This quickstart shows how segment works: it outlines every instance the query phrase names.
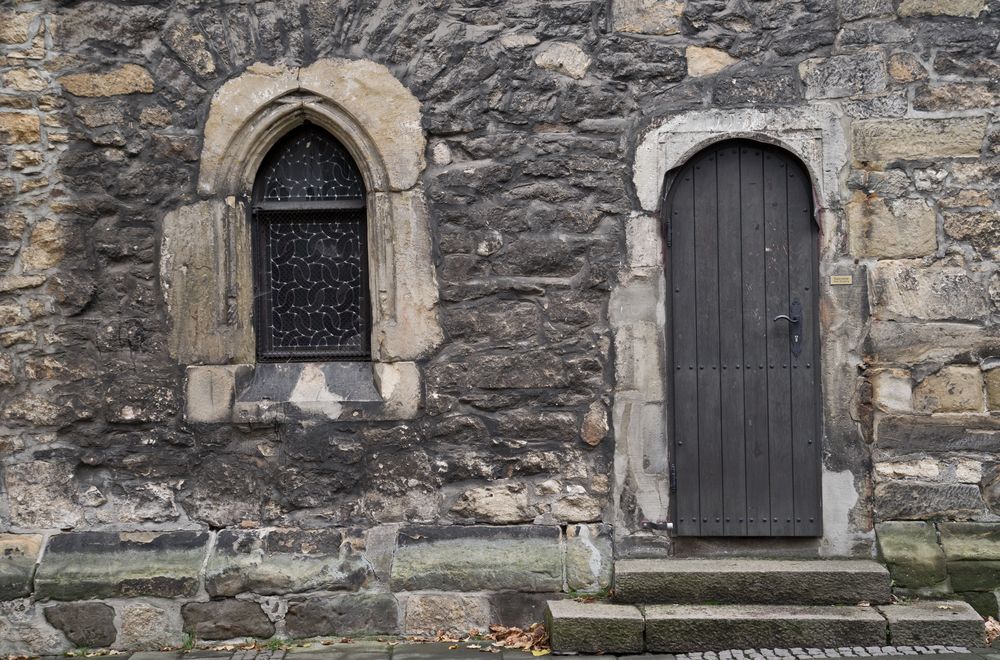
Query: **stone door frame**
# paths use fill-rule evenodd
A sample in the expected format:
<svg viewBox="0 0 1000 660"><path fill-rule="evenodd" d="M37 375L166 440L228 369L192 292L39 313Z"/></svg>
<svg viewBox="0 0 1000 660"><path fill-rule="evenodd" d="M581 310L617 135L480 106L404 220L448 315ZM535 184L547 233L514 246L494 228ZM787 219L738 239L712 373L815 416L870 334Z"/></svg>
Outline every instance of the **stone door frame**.
<svg viewBox="0 0 1000 660"><path fill-rule="evenodd" d="M740 551L765 555L792 552L822 556L870 556L874 540L867 494L870 482L866 446L852 414L859 381L860 345L865 333L868 300L866 275L847 253L845 206L848 169L848 130L843 112L835 103L818 103L808 108L697 110L655 120L638 138L633 165L633 184L638 206L627 221L628 262L611 297L608 314L615 340L616 370L613 419L616 439L613 512L618 556L653 556L673 554L709 554ZM669 445L664 364L666 341L665 283L659 210L670 174L711 143L734 138L744 138L776 145L796 156L806 167L812 179L820 241L819 251L824 455L822 473L824 535L816 539L671 539L664 523L670 519ZM829 275L853 275L852 286L831 286Z"/></svg>

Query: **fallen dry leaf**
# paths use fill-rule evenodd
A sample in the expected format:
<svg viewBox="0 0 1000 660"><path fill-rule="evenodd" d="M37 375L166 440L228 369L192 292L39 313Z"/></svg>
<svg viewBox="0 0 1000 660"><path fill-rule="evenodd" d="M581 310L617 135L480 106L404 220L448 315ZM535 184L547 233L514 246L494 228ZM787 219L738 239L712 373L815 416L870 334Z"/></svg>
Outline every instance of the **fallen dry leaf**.
<svg viewBox="0 0 1000 660"><path fill-rule="evenodd" d="M987 645L992 644L996 639L1000 638L1000 621L992 617L987 617L985 626L986 630Z"/></svg>

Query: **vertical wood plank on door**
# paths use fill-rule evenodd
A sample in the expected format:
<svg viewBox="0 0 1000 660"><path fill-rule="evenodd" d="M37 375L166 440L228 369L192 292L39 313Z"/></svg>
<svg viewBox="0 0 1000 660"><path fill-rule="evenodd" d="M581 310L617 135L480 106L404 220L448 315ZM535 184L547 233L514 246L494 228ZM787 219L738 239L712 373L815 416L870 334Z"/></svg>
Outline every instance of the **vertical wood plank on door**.
<svg viewBox="0 0 1000 660"><path fill-rule="evenodd" d="M696 535L700 533L700 487L698 449L698 373L697 369L695 265L694 182L693 172L685 171L680 173L676 181L670 220L672 228L671 273L672 298L671 317L672 332L673 414L674 425L676 519L675 526L679 534Z"/></svg>
<svg viewBox="0 0 1000 660"><path fill-rule="evenodd" d="M718 207L718 195L715 151L708 151L694 165L694 205L696 292L696 330L698 389L698 452L699 458L701 535L719 535L723 533L723 481L720 413L721 409L719 347L720 325Z"/></svg>
<svg viewBox="0 0 1000 660"><path fill-rule="evenodd" d="M763 173L763 155L761 149L749 146L740 146L740 189L742 230L743 342L744 362L745 452L747 491L747 534L753 536L767 536L771 534L770 519L769 463L767 385L767 320L764 316L766 296Z"/></svg>
<svg viewBox="0 0 1000 660"><path fill-rule="evenodd" d="M817 248L812 212L811 188L806 170L789 161L787 168L788 201L789 297L802 303L803 319L800 328L802 339L800 356L791 355L791 435L793 471L794 531L795 535L817 535L821 533L820 496L820 466L818 418L817 346L816 287L815 252Z"/></svg>
<svg viewBox="0 0 1000 660"><path fill-rule="evenodd" d="M746 535L746 484L743 370L743 297L742 272L742 235L740 189L740 161L739 148L734 145L721 147L717 152L718 208L719 277L721 400L720 420L721 424L722 484L724 534L728 536Z"/></svg>
<svg viewBox="0 0 1000 660"><path fill-rule="evenodd" d="M767 290L766 321L770 326L767 343L768 360L767 373L771 507L771 534L776 536L794 534L794 474L791 435L790 322L773 320L776 316L790 314L787 179L785 162L774 154L764 153L764 203L766 246L766 272Z"/></svg>

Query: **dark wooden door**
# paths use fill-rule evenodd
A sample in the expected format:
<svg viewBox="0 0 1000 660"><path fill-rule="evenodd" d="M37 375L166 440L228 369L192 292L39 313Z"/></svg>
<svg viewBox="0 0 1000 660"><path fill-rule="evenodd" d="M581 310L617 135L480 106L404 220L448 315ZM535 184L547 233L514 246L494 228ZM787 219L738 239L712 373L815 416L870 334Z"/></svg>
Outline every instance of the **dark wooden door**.
<svg viewBox="0 0 1000 660"><path fill-rule="evenodd" d="M752 141L736 140L719 143L697 154L675 176L663 204L669 285L668 336L673 457L672 468L675 534L689 536L821 536L819 340L817 304L817 229L813 220L811 182L802 165L784 150Z"/></svg>

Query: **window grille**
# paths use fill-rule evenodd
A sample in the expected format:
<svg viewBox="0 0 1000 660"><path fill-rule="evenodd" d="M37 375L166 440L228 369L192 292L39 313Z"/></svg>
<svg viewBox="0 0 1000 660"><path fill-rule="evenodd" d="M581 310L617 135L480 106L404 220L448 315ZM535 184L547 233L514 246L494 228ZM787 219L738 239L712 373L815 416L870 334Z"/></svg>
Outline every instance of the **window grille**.
<svg viewBox="0 0 1000 660"><path fill-rule="evenodd" d="M368 282L367 227L364 186L358 168L344 146L320 128L307 124L286 135L270 152L259 170L254 188L253 225L256 290L255 322L258 361L274 361L332 359L367 359L370 355L370 308Z"/></svg>

